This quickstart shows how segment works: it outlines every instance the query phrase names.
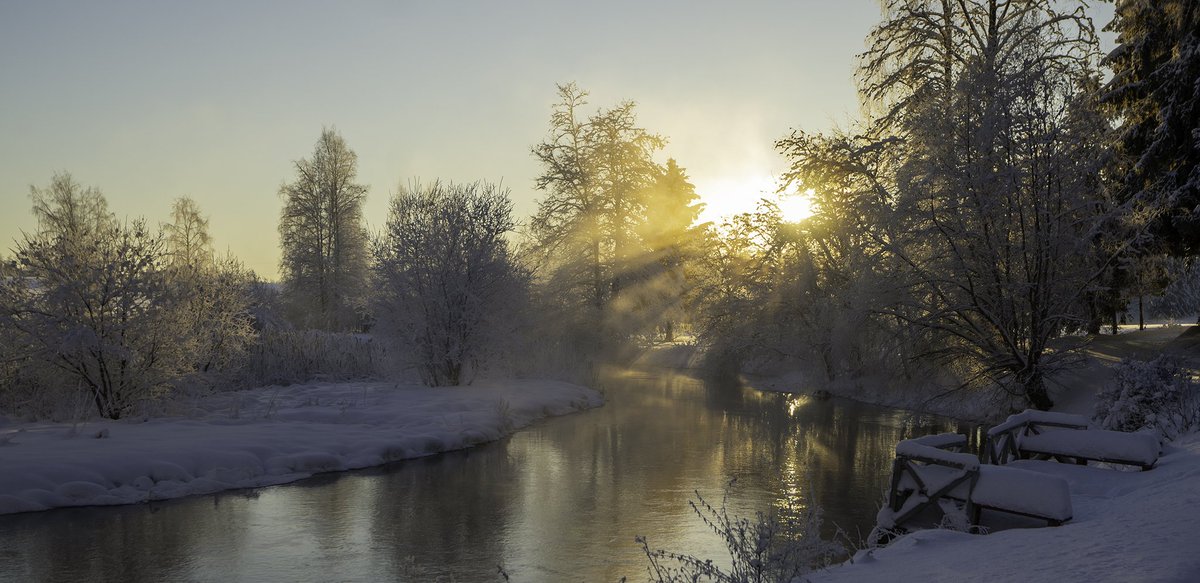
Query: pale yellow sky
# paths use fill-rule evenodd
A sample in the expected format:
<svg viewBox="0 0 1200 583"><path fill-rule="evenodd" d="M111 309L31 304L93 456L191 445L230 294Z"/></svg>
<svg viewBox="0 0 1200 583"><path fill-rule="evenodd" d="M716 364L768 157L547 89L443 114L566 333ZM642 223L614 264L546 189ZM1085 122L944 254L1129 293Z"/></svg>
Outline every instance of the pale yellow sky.
<svg viewBox="0 0 1200 583"><path fill-rule="evenodd" d="M592 93L592 104L605 107L626 98L638 101L641 125L670 139L661 158L674 157L687 171L702 196L754 200L785 164L771 145L793 127L819 132L844 122L858 112L852 77L854 58L880 11L875 0L709 2L705 1L569 3L547 0L428 2L380 1L330 2L0 2L0 248L9 248L21 229L30 229L28 185L45 185L56 171L70 171L79 182L101 188L117 214L164 222L174 197L193 196L211 220L210 227L217 250L230 250L261 275L274 279L280 254L277 247L278 187L292 176L291 161L308 156L323 126L335 125L359 156L360 181L371 186L365 215L372 228L383 224L387 199L402 180L501 180L510 188L521 219L535 210L534 178L540 171L528 150L545 136L556 83L574 81Z"/></svg>

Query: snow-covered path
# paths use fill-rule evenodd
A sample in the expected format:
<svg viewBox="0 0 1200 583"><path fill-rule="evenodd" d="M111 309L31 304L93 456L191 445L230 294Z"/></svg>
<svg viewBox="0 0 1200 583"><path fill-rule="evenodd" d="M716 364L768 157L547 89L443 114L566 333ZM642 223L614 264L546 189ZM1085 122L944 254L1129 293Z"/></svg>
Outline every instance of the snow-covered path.
<svg viewBox="0 0 1200 583"><path fill-rule="evenodd" d="M542 417L573 412L601 405L604 398L594 390L562 382L524 380L435 389L386 383L332 383L273 387L219 394L197 403L191 416L145 420L92 421L80 426L41 423L0 425L0 514L73 506L124 504L215 492L221 490L286 483L322 472L362 468L466 447L499 438Z"/></svg>
<svg viewBox="0 0 1200 583"><path fill-rule="evenodd" d="M813 583L918 581L924 583L973 581L1072 582L1117 582L1140 581L1192 583L1200 580L1200 545L1195 537L1200 520L1200 435L1194 435L1170 447L1155 469L1143 472L1030 461L1016 462L1029 468L1060 475L1069 481L1076 518L1061 527L1013 529L982 536L947 530L923 530L904 536L886 548L860 552L854 561L811 576Z"/></svg>

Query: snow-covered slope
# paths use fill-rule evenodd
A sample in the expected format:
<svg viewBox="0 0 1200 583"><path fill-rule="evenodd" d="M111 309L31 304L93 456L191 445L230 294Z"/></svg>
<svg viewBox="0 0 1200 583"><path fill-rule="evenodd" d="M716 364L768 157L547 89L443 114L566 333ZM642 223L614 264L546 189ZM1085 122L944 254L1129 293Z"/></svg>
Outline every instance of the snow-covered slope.
<svg viewBox="0 0 1200 583"><path fill-rule="evenodd" d="M377 383L308 384L225 393L197 402L193 416L130 421L93 421L80 426L57 424L0 424L0 514L70 506L124 504L214 492L220 490L285 483L323 472L360 468L467 447L501 437L544 416L563 414L601 405L604 399L594 390L568 383L524 380L464 387L434 388Z"/></svg>

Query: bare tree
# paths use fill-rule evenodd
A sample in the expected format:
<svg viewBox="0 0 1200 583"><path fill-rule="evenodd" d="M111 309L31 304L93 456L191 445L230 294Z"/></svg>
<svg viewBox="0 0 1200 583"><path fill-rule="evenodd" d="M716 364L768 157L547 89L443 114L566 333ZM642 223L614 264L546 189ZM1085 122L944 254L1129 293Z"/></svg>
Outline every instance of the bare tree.
<svg viewBox="0 0 1200 583"><path fill-rule="evenodd" d="M334 129L326 128L322 133L310 158L295 161L296 181L281 186L280 195L284 200L279 227L283 255L281 265L285 299L289 304L293 318L301 324L331 330L348 330L361 323L362 294L367 265L367 237L362 222L362 206L369 188L354 182L357 171L357 156Z"/></svg>
<svg viewBox="0 0 1200 583"><path fill-rule="evenodd" d="M213 258L212 241L208 231L209 219L202 215L198 204L189 197L179 197L172 204L171 222L164 224L163 228L166 238L166 244L172 268L179 270L199 271L212 264Z"/></svg>
<svg viewBox="0 0 1200 583"><path fill-rule="evenodd" d="M391 201L391 211L383 234L374 245L376 288L373 300L377 333L397 342L409 363L419 371L425 383L432 386L458 385L486 365L502 340L511 342L512 327L526 290L526 277L513 263L505 235L514 228L508 192L496 185L481 182L465 185L435 182L427 186L401 187Z"/></svg>
<svg viewBox="0 0 1200 583"><path fill-rule="evenodd" d="M191 198L183 197L175 200L172 209L172 221L162 226L167 257L166 269L175 297L174 324L179 331L194 372L202 376L218 372L230 372L236 365L253 337L252 320L250 313L252 275L232 254L218 257L213 253L207 218L202 215L199 205Z"/></svg>
<svg viewBox="0 0 1200 583"><path fill-rule="evenodd" d="M115 419L128 412L137 401L159 395L186 365L180 333L172 323L176 298L164 271L165 252L162 237L147 230L143 220L121 225L107 210L102 194L94 188L83 188L65 174L55 176L47 189L31 188L38 230L19 241L11 271L17 275L0 282L0 315L6 327L19 331L40 357L64 371L90 393L100 415Z"/></svg>

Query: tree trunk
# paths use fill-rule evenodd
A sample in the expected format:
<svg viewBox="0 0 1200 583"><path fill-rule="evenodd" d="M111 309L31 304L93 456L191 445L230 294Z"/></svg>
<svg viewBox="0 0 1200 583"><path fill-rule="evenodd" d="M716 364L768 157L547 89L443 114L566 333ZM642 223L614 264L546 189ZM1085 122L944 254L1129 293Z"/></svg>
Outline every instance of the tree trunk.
<svg viewBox="0 0 1200 583"><path fill-rule="evenodd" d="M1145 330L1144 311L1144 298L1143 294L1139 290L1138 303L1138 308L1139 330Z"/></svg>
<svg viewBox="0 0 1200 583"><path fill-rule="evenodd" d="M1054 404L1048 393L1043 381L1041 374L1035 373L1023 383L1026 400L1029 406L1039 410L1046 411L1053 407Z"/></svg>

